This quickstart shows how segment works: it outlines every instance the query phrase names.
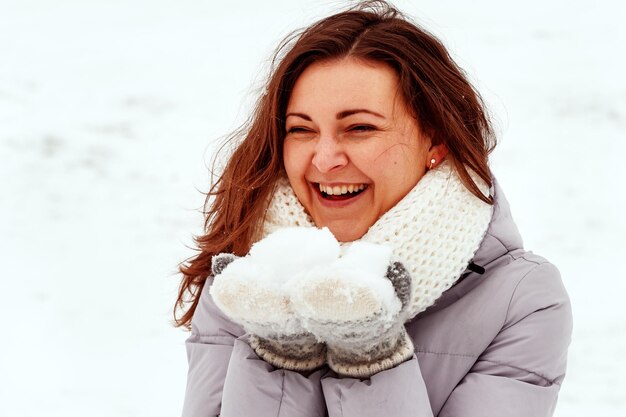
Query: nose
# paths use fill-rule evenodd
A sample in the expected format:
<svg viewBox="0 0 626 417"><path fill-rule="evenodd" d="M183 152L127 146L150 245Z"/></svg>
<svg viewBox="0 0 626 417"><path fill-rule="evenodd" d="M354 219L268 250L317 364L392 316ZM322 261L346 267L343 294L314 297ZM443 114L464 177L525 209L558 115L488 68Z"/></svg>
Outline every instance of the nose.
<svg viewBox="0 0 626 417"><path fill-rule="evenodd" d="M335 136L326 134L327 135L320 135L315 147L312 163L321 173L326 173L340 169L348 164L348 159L343 144L339 143Z"/></svg>

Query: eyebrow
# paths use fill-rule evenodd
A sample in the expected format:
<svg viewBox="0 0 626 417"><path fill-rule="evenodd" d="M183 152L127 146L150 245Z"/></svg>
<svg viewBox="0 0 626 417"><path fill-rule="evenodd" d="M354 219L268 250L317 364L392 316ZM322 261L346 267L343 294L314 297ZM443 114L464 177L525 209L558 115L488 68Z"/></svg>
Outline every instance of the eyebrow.
<svg viewBox="0 0 626 417"><path fill-rule="evenodd" d="M345 110L340 112L336 114L336 119L339 120L350 116L355 114L362 113L366 113L384 119L386 118L384 116L376 112L366 109L351 109ZM306 114L302 113L291 112L285 115L286 118L290 116L296 116L308 121L312 121L311 117Z"/></svg>

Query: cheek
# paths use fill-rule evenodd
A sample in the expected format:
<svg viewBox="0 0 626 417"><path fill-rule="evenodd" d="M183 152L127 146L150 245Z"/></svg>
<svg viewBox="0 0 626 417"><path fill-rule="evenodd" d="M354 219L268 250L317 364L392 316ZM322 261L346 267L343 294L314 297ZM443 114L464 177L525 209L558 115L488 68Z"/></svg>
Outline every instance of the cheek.
<svg viewBox="0 0 626 417"><path fill-rule="evenodd" d="M385 185L393 190L393 193L406 193L417 183L424 173L424 167L419 163L421 156L419 151L414 147L412 148L403 144L398 146L382 155L372 164L375 168L377 178Z"/></svg>
<svg viewBox="0 0 626 417"><path fill-rule="evenodd" d="M307 154L306 146L293 141L286 141L284 145L283 154L283 161L286 173L292 185L299 180L301 180L307 168Z"/></svg>
<svg viewBox="0 0 626 417"><path fill-rule="evenodd" d="M290 178L292 177L294 168L298 165L294 163L294 159L296 155L294 147L290 141L285 141L283 148L283 163L287 174Z"/></svg>

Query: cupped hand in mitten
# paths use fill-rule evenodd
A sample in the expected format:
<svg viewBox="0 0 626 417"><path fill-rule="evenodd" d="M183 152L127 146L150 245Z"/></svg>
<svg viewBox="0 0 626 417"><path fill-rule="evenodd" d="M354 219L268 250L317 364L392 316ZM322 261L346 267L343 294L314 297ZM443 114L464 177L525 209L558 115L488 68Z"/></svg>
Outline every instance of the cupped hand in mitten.
<svg viewBox="0 0 626 417"><path fill-rule="evenodd" d="M250 344L259 356L275 366L288 369L305 370L321 366L325 360L324 346L317 341L315 337L303 327L300 319L293 309L288 290L290 281L297 280L302 273L322 263L331 262L338 257L340 249L338 243L327 229L301 228L289 228L279 230L253 245L248 255L239 258L229 254L220 254L213 258L214 279L210 292L217 306L232 320L242 325L250 335Z"/></svg>
<svg viewBox="0 0 626 417"><path fill-rule="evenodd" d="M404 312L410 292L410 276L401 263L392 261L391 249L386 246L362 242L356 242L349 246L341 258L326 268L313 270L292 287L292 305L302 320L303 327L315 335L317 339L326 343L328 352L327 357L329 366L340 375L358 377L367 377L396 365L413 356L413 346L404 329Z"/></svg>

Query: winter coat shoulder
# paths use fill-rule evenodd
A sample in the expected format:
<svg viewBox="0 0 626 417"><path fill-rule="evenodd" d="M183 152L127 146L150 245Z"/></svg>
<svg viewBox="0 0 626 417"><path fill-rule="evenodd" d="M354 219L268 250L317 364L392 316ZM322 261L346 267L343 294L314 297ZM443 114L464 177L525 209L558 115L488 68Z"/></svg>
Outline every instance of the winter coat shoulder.
<svg viewBox="0 0 626 417"><path fill-rule="evenodd" d="M415 347L415 357L393 368L379 373L368 379L340 378L326 367L308 374L276 369L256 356L248 344L243 329L225 317L212 301L209 292L210 280L205 286L192 321L192 332L186 343L189 367L183 417L233 416L320 417L325 416L360 417L390 415L398 417L502 417L549 416L553 414L559 390L566 372L566 358L572 330L572 315L570 303L557 268L542 257L524 250L521 238L511 216L507 200L496 182L493 191L495 202L494 213L486 235L474 257L473 262L457 283L440 297L437 302L406 325Z"/></svg>

